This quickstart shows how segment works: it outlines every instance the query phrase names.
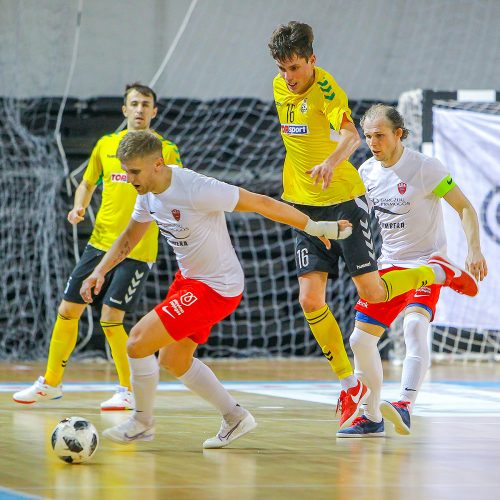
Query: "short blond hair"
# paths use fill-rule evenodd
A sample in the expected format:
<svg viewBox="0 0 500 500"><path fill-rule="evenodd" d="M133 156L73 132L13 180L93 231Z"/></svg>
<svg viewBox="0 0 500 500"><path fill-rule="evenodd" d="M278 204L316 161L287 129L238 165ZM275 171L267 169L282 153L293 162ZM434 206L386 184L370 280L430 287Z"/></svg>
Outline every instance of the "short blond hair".
<svg viewBox="0 0 500 500"><path fill-rule="evenodd" d="M116 156L122 163L125 163L132 158L148 156L157 153L160 157L162 153L162 143L159 137L149 131L142 130L140 131L130 131L120 141Z"/></svg>

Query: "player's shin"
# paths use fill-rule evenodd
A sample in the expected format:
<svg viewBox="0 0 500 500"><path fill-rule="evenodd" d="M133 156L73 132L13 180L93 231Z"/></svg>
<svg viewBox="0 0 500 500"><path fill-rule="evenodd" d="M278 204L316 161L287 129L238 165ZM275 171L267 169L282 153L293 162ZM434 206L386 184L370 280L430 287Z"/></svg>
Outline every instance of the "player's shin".
<svg viewBox="0 0 500 500"><path fill-rule="evenodd" d="M153 421L153 415L156 391L159 380L159 368L157 359L153 354L144 358L129 358L132 382L135 398L135 407L134 418L145 425L150 426Z"/></svg>
<svg viewBox="0 0 500 500"><path fill-rule="evenodd" d="M377 346L379 337L366 332L357 327L355 327L350 338L350 344L354 354L355 370L356 376L368 386L371 392L366 402L366 410L365 414L372 422L379 422L383 419L379 408L381 388L383 381L383 370L380 356Z"/></svg>
<svg viewBox="0 0 500 500"><path fill-rule="evenodd" d="M400 270L390 271L381 276L382 281L385 283L387 292L386 301L388 301L397 296L407 292L413 289L417 289L423 286L429 286L433 284L435 280L435 275L431 267L423 265L416 268Z"/></svg>
<svg viewBox="0 0 500 500"><path fill-rule="evenodd" d="M316 340L320 346L332 369L337 375L339 379L343 379L353 374L352 368L346 352L342 335L340 328L338 324L330 310L327 304L317 311L303 313Z"/></svg>
<svg viewBox="0 0 500 500"><path fill-rule="evenodd" d="M101 325L111 349L112 355L118 375L120 386L126 387L131 391L130 370L126 347L128 336L124 328L122 323L101 321Z"/></svg>
<svg viewBox="0 0 500 500"><path fill-rule="evenodd" d="M78 319L71 319L58 314L53 330L50 343L46 372L44 377L46 384L55 387L61 383L65 368L68 360L76 344L78 333Z"/></svg>

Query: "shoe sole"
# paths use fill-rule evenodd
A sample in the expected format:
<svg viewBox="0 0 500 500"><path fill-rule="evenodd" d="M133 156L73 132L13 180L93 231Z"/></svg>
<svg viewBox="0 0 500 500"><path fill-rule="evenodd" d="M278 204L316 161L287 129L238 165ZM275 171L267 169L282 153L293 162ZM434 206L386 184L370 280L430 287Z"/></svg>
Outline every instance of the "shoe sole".
<svg viewBox="0 0 500 500"><path fill-rule="evenodd" d="M30 401L23 401L13 398L13 401L20 404L24 404L28 405L38 403L38 402L51 401L57 400L62 398L62 394L61 396L55 397L56 398L45 399Z"/></svg>
<svg viewBox="0 0 500 500"><path fill-rule="evenodd" d="M357 416L359 414L360 408L366 401L369 396L371 392L369 388L367 386L367 390L364 396L360 398L360 400L357 406L357 411L353 412L353 413L339 428L339 430L342 430L350 426L350 425Z"/></svg>
<svg viewBox="0 0 500 500"><path fill-rule="evenodd" d="M385 437L385 431L379 433L359 434L351 434L341 433L337 432L336 437L339 438L360 438L381 437Z"/></svg>
<svg viewBox="0 0 500 500"><path fill-rule="evenodd" d="M206 445L203 442L203 449L217 449L225 447L242 437L253 430L257 427L257 423L254 418L252 421L244 425L240 432L237 436L225 443L222 442L211 445Z"/></svg>
<svg viewBox="0 0 500 500"><path fill-rule="evenodd" d="M382 401L379 406L381 412L384 418L385 419L390 421L394 426L397 433L401 435L410 435L410 428L405 424L400 415L398 411L388 402Z"/></svg>
<svg viewBox="0 0 500 500"><path fill-rule="evenodd" d="M122 407L101 407L100 410L103 411L129 411L134 410L134 408Z"/></svg>
<svg viewBox="0 0 500 500"><path fill-rule="evenodd" d="M436 264L446 268L454 272L458 270L465 276L469 278L469 286L460 288L453 286L453 279L449 286L449 287L456 292L467 296L474 297L479 293L478 283L474 276L466 270L461 268L460 266L457 266L443 257L439 255L434 255L429 259L428 264Z"/></svg>

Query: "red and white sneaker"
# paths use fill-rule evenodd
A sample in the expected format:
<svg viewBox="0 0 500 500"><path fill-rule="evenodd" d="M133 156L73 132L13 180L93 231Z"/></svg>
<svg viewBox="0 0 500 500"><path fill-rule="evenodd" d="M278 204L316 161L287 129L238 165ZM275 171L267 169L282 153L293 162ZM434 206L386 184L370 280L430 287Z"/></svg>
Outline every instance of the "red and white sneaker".
<svg viewBox="0 0 500 500"><path fill-rule="evenodd" d="M46 401L58 399L62 398L62 384L55 387L46 384L44 377L40 376L34 384L27 388L17 392L13 396L13 400L18 403L25 404L31 404Z"/></svg>
<svg viewBox="0 0 500 500"><path fill-rule="evenodd" d="M135 399L133 393L129 391L127 387L118 386L116 391L114 395L109 399L101 403L101 411L115 411L134 410L135 404Z"/></svg>
<svg viewBox="0 0 500 500"><path fill-rule="evenodd" d="M371 392L359 379L357 386L346 391L342 390L337 405L336 414L340 411L339 429L343 429L349 426L358 415L360 407L366 400Z"/></svg>
<svg viewBox="0 0 500 500"><path fill-rule="evenodd" d="M438 254L434 254L428 259L428 264L436 264L442 267L446 275L446 279L443 285L449 287L458 293L473 297L477 295L479 290L477 282L473 275L448 260L445 256Z"/></svg>

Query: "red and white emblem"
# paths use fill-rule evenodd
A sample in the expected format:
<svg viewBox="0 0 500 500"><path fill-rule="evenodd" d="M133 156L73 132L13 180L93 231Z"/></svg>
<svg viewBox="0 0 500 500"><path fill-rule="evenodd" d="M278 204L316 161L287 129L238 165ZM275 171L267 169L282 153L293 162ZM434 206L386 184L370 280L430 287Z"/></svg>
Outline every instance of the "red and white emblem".
<svg viewBox="0 0 500 500"><path fill-rule="evenodd" d="M172 209L171 212L173 216L176 221L179 221L181 216L180 210L176 209Z"/></svg>
<svg viewBox="0 0 500 500"><path fill-rule="evenodd" d="M407 188L407 184L403 182L399 182L401 183L398 183L398 190L401 195L402 195L406 192Z"/></svg>

